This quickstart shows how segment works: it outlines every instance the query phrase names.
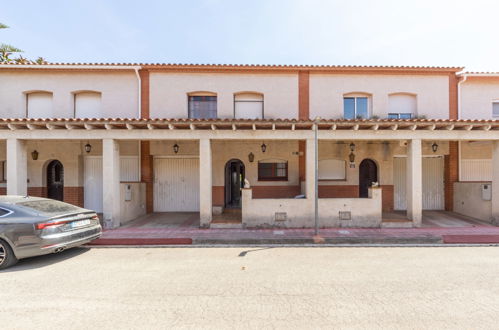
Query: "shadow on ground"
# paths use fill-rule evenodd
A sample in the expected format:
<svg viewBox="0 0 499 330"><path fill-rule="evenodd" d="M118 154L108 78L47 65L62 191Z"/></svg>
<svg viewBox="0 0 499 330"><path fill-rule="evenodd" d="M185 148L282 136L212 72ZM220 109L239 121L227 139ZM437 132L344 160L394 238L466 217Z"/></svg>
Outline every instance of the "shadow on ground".
<svg viewBox="0 0 499 330"><path fill-rule="evenodd" d="M245 257L248 253L253 252L255 252L263 250L271 249L274 247L264 247L266 248L262 248L247 250L243 251L237 256L241 257Z"/></svg>
<svg viewBox="0 0 499 330"><path fill-rule="evenodd" d="M89 248L81 247L77 247L75 248L69 249L59 253L40 256L28 258L20 260L17 264L4 270L0 271L0 273L4 273L22 271L33 269L41 268L67 260L78 256L89 251Z"/></svg>

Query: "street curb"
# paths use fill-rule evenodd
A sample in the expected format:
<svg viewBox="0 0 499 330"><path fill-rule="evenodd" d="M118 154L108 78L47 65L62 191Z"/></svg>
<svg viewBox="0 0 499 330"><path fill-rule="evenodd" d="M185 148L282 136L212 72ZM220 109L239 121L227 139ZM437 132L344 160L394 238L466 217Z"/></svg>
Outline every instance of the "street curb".
<svg viewBox="0 0 499 330"><path fill-rule="evenodd" d="M439 244L443 243L442 237L438 236L410 237L346 237L324 238L317 240L317 238L277 238L255 239L248 238L230 239L194 238L192 245L205 245L228 244L244 245L271 244L279 245L280 244L288 245L297 244L313 244L319 246L325 244L331 245L342 244L423 244Z"/></svg>

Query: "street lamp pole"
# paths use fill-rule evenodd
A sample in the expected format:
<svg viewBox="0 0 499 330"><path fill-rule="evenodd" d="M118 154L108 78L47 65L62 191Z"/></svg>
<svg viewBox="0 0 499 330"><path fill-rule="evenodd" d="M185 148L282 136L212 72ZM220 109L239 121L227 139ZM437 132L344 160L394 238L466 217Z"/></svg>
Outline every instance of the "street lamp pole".
<svg viewBox="0 0 499 330"><path fill-rule="evenodd" d="M314 176L315 180L314 184L315 192L315 201L314 199L315 205L315 235L318 235L319 227L318 205L318 149L319 151L318 144L318 124L320 121L320 117L316 117L315 122L314 129L315 127L315 141L314 148L315 146L315 151L314 156L315 154L314 167L315 174Z"/></svg>

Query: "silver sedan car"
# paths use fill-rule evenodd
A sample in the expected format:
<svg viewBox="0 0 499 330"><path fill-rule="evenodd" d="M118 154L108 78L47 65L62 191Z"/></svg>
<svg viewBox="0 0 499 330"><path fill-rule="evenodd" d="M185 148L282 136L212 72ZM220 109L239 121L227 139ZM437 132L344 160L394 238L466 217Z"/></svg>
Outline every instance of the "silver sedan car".
<svg viewBox="0 0 499 330"><path fill-rule="evenodd" d="M4 269L16 263L19 259L47 254L60 252L66 249L84 244L100 237L102 230L98 216L95 212L55 200L45 198L22 196L0 196L0 269Z"/></svg>

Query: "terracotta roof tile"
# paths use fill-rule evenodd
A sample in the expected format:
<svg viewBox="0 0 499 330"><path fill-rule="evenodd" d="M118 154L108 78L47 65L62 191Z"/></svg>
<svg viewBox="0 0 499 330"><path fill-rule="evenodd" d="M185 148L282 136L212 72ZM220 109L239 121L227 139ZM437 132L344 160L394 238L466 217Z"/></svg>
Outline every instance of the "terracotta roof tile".
<svg viewBox="0 0 499 330"><path fill-rule="evenodd" d="M443 66L394 66L372 65L303 65L281 64L207 64L167 63L83 63L77 62L73 63L53 62L55 63L40 64L39 66L51 67L52 66L65 66L69 67L74 66L114 66L118 67L123 66L140 66L148 68L157 68L196 69L280 69L323 70L411 70L415 71L419 70L446 71L457 72L463 70L463 67ZM0 67L18 66L38 66L37 64L21 64L9 63L7 64L0 64Z"/></svg>

